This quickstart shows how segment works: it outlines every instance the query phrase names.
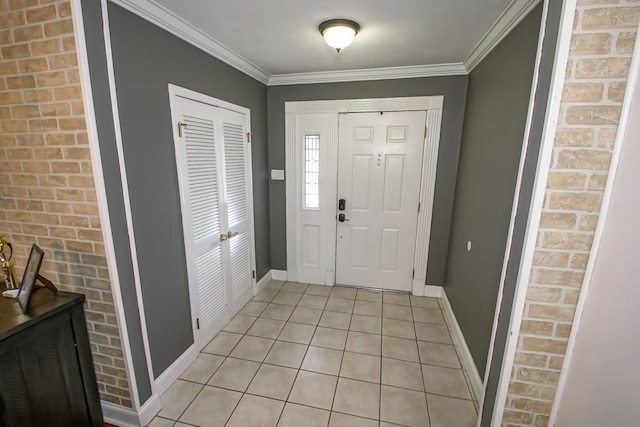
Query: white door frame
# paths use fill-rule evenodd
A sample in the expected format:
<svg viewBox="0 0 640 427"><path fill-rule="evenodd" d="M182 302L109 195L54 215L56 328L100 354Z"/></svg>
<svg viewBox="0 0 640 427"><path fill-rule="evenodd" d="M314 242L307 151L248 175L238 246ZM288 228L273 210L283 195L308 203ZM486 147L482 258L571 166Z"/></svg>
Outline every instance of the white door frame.
<svg viewBox="0 0 640 427"><path fill-rule="evenodd" d="M423 153L420 192L421 209L418 215L418 222L414 264L415 273L412 286L412 294L421 296L425 294L427 266L433 208L434 195L444 96L434 96L391 98L357 99L289 102L285 103L285 142L286 210L287 256L287 280L297 282L298 250L298 206L300 206L300 184L296 172L301 161L302 149L296 135L296 114L327 114L335 125L327 141L333 161L330 165L328 179L337 183L338 126L338 114L345 113L389 111L427 111L424 155ZM335 221L335 209L329 209L324 213L327 221ZM331 200L337 200L337 185L330 185ZM327 257L333 264L324 267L335 272L335 257Z"/></svg>
<svg viewBox="0 0 640 427"><path fill-rule="evenodd" d="M251 134L251 128L250 109L240 106L197 92L171 84L168 85L170 99L174 99L174 97L179 97L236 112L246 116L247 124L247 132ZM253 203L253 190L251 150L248 150L248 154L245 158L245 167L248 174L247 197L247 205L249 225L249 229L250 261L251 269L254 273L256 267L254 216ZM196 317L193 309L197 304L195 292L190 292L190 297L192 324L192 328L194 343L197 343L196 334ZM256 275L252 274L252 286L253 296L257 291L257 286ZM177 122L177 116L174 110L174 104L171 105L172 124ZM230 318L223 321L221 323L223 326ZM182 176L178 172L178 180ZM174 133L177 133L176 128L174 125ZM200 352L200 347L195 349ZM175 139L177 135L173 135Z"/></svg>

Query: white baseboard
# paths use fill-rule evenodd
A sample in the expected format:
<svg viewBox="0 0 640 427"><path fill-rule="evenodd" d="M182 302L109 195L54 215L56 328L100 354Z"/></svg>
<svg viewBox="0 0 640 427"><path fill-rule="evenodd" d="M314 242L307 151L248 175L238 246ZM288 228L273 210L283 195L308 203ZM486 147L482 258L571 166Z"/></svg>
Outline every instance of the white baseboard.
<svg viewBox="0 0 640 427"><path fill-rule="evenodd" d="M479 374L468 347L446 294L445 288L441 288L441 303L446 321L449 327L453 340L455 346L457 346L462 358L463 369L467 371L471 384L472 390L477 401L481 399L483 392L483 382Z"/></svg>
<svg viewBox="0 0 640 427"><path fill-rule="evenodd" d="M111 424L121 427L140 427L141 425L138 414L135 410L110 403L109 402L101 401L101 405L104 419L105 422Z"/></svg>
<svg viewBox="0 0 640 427"><path fill-rule="evenodd" d="M134 427L147 426L151 421L161 410L161 405L159 395L155 395L150 398L142 407L138 413L133 408L127 408L107 402L101 400L101 404L104 420L105 422L120 427Z"/></svg>
<svg viewBox="0 0 640 427"><path fill-rule="evenodd" d="M271 270L272 278L274 280L283 281L287 281L288 279L287 275L288 277L287 271L279 270Z"/></svg>
<svg viewBox="0 0 640 427"><path fill-rule="evenodd" d="M198 351L197 351L194 343L164 371L155 381L155 394L158 396L162 395L178 378L196 359L198 355Z"/></svg>
<svg viewBox="0 0 640 427"><path fill-rule="evenodd" d="M256 294L260 293L264 288L272 279L272 270L270 270L257 282L256 287Z"/></svg>
<svg viewBox="0 0 640 427"><path fill-rule="evenodd" d="M152 420L160 411L162 409L161 404L160 398L160 394L156 393L147 400L147 401L140 409L138 418L141 426L147 426Z"/></svg>
<svg viewBox="0 0 640 427"><path fill-rule="evenodd" d="M412 285L412 295L417 296L421 296L437 298L441 298L444 294L442 286L426 285L425 280L414 279Z"/></svg>
<svg viewBox="0 0 640 427"><path fill-rule="evenodd" d="M425 285L424 287L423 296L428 297L439 298L443 298L444 294L444 288L440 286L432 285Z"/></svg>

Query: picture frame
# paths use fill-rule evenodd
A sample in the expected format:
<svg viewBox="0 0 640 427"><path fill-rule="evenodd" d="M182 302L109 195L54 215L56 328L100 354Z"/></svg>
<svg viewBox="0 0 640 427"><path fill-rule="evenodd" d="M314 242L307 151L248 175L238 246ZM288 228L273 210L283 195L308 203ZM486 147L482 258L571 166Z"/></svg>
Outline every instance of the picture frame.
<svg viewBox="0 0 640 427"><path fill-rule="evenodd" d="M35 287L36 281L39 277L39 272L44 256L44 251L35 244L32 244L31 250L24 272L17 299L24 315L28 312L31 295Z"/></svg>

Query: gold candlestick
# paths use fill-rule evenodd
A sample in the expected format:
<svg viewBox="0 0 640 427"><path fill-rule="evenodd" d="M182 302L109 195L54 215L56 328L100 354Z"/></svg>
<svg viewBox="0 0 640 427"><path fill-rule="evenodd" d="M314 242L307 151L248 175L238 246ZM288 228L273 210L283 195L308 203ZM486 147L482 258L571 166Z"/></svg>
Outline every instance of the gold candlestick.
<svg viewBox="0 0 640 427"><path fill-rule="evenodd" d="M10 261L12 257L13 253L13 249L12 244L8 242L4 239L4 234L0 238L0 260L2 263L2 268L5 282L7 290L15 289L19 287L19 284L16 279L15 270L13 265ZM9 253L5 253L8 247Z"/></svg>

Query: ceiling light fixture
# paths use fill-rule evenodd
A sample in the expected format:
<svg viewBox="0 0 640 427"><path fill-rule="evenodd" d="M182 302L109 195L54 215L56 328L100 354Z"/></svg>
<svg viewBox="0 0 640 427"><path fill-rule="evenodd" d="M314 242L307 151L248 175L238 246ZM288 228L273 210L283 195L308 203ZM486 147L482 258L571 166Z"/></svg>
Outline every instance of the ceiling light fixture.
<svg viewBox="0 0 640 427"><path fill-rule="evenodd" d="M319 30L328 45L333 48L338 52L352 43L360 29L360 25L354 21L343 19L334 19L323 22L319 25Z"/></svg>

